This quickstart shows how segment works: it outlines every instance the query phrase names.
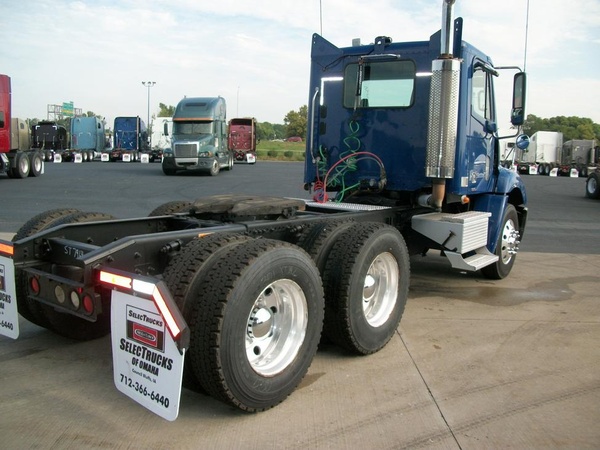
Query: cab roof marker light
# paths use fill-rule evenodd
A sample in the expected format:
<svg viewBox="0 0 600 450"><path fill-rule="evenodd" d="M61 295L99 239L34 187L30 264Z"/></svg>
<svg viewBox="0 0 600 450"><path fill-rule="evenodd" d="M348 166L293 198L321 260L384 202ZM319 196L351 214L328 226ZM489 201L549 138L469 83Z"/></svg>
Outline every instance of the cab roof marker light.
<svg viewBox="0 0 600 450"><path fill-rule="evenodd" d="M155 288L152 294L154 301L161 313L166 322L173 339L177 339L181 331L174 318L167 306L158 288L154 286Z"/></svg>
<svg viewBox="0 0 600 450"><path fill-rule="evenodd" d="M3 253L12 256L14 253L14 249L13 245L8 244L0 243L0 253Z"/></svg>
<svg viewBox="0 0 600 450"><path fill-rule="evenodd" d="M133 280L129 277L127 277L103 271L100 271L100 281L116 286L122 287L124 288L131 289Z"/></svg>

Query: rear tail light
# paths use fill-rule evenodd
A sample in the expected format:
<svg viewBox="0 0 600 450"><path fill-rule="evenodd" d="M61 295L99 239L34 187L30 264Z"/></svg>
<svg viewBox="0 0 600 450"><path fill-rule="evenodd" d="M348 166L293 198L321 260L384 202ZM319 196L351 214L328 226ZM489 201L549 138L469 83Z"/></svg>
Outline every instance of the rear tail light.
<svg viewBox="0 0 600 450"><path fill-rule="evenodd" d="M92 298L89 294L85 294L83 297L83 308L86 314L92 314L94 310L94 303Z"/></svg>
<svg viewBox="0 0 600 450"><path fill-rule="evenodd" d="M33 294L35 295L39 295L41 290L39 281L37 277L34 276L30 278L29 282L30 288Z"/></svg>

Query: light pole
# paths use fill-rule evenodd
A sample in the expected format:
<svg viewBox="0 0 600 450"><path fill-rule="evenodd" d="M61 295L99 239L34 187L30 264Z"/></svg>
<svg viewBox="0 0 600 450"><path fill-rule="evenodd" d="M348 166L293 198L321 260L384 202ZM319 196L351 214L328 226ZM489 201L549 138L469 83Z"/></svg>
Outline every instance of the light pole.
<svg viewBox="0 0 600 450"><path fill-rule="evenodd" d="M150 88L154 86L157 83L153 81L142 81L142 83L148 90L148 102L147 119L147 123L146 125L149 130L150 126Z"/></svg>

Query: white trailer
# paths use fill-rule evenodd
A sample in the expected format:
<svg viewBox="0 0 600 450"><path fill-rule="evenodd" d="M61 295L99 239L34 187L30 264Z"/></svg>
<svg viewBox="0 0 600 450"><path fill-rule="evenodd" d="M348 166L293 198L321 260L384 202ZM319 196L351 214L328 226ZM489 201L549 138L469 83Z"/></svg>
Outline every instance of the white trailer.
<svg viewBox="0 0 600 450"><path fill-rule="evenodd" d="M549 175L552 169L559 165L560 153L563 142L563 136L561 132L547 131L538 131L531 136L529 148L523 152L519 160L518 171L523 174L532 174Z"/></svg>

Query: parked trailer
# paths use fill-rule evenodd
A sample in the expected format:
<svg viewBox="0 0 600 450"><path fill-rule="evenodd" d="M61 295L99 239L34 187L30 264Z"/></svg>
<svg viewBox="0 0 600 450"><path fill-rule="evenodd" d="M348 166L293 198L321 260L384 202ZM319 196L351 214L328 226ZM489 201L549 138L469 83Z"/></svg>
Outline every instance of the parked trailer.
<svg viewBox="0 0 600 450"><path fill-rule="evenodd" d="M491 59L462 40L462 19L452 20L452 0L444 1L442 30L423 42L394 43L382 36L369 45L338 48L318 35L313 35L310 84L309 131L306 146L305 184L315 195L315 200L236 195L221 195L160 205L146 217L118 220L106 214L57 209L35 216L18 231L12 242L0 241L0 265L3 271L2 334L18 337L18 312L30 321L69 338L91 339L111 333L114 383L119 390L169 421L177 418L182 377L214 397L244 411L261 411L279 404L294 390L308 370L322 334L351 353L365 356L383 348L397 330L409 294L409 254L438 250L448 257L451 267L497 279L510 275L527 218L526 190L518 174L500 167L496 132L493 81L498 72ZM511 123L519 127L524 121L525 74L515 74ZM516 139L521 149L528 139Z"/></svg>
<svg viewBox="0 0 600 450"><path fill-rule="evenodd" d="M83 162L88 162L93 161L95 157L105 151L105 130L104 121L98 117L76 117L72 118L70 126L70 133L71 143L70 147L61 153L63 161L75 161L79 159Z"/></svg>
<svg viewBox="0 0 600 450"><path fill-rule="evenodd" d="M174 175L180 171L200 171L207 172L213 176L218 175L221 169L233 170L233 153L227 148L226 115L226 101L221 97L183 98L177 105L173 118L172 149L163 153L162 169L165 175Z"/></svg>
<svg viewBox="0 0 600 450"><path fill-rule="evenodd" d="M103 157L103 161L108 160L112 162L117 161L123 161L127 162L140 160L140 153L149 150L147 126L139 116L132 117L116 117L114 121L113 136L114 142L112 150Z"/></svg>
<svg viewBox="0 0 600 450"><path fill-rule="evenodd" d="M247 163L254 164L256 161L256 147L257 143L256 128L256 118L234 118L229 121L228 130L228 148L233 154L235 163Z"/></svg>
<svg viewBox="0 0 600 450"><path fill-rule="evenodd" d="M518 164L518 171L522 174L531 174L550 175L553 169L559 167L561 151L563 144L563 135L561 132L543 131L538 131L531 136L529 148L521 154Z"/></svg>

